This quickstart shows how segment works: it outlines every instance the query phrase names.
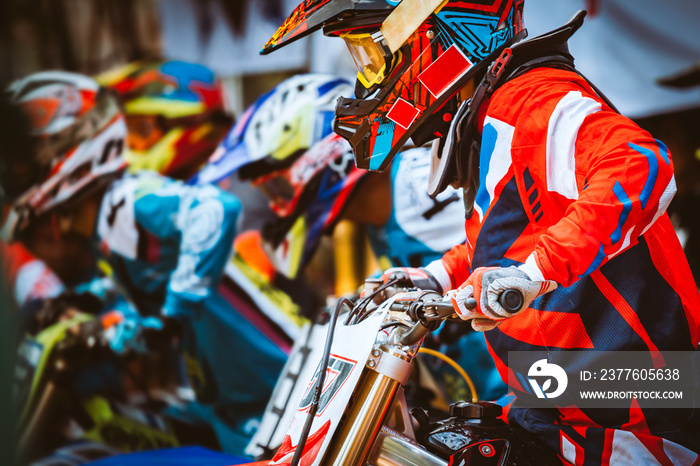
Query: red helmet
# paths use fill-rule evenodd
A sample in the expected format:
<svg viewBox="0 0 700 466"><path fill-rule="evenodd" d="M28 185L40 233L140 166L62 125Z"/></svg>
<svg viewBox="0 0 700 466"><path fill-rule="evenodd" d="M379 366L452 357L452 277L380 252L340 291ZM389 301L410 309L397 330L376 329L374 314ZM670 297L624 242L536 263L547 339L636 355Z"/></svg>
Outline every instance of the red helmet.
<svg viewBox="0 0 700 466"><path fill-rule="evenodd" d="M503 49L523 37L522 11L524 0L445 1L441 0L305 0L290 16L266 45L261 53L267 53L323 27L325 35L337 35L345 40L359 70L355 93L357 98L342 98L336 109L335 131L351 143L358 167L381 171L387 167L393 157L411 137L417 146L445 134L457 109L459 91L497 58Z"/></svg>
<svg viewBox="0 0 700 466"><path fill-rule="evenodd" d="M115 90L123 104L128 130L128 151L125 156L133 169L151 169L170 177L188 179L204 164L231 126L233 120L225 114L223 86L210 69L202 65L176 61L151 61L131 63L120 69L103 74L97 78L102 84Z"/></svg>

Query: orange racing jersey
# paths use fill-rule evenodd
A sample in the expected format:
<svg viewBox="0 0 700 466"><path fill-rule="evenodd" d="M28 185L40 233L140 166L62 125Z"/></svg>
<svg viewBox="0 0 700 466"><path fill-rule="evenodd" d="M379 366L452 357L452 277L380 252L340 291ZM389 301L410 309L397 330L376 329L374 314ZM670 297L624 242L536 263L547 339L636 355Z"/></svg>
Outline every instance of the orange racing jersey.
<svg viewBox="0 0 700 466"><path fill-rule="evenodd" d="M481 121L482 137L479 165L479 182L472 211L466 220L467 241L445 254L441 261L454 289L465 281L476 267L505 267L534 261L544 278L558 282L558 288L534 301L529 308L485 335L503 381L508 381L508 351L626 350L639 351L696 350L700 334L700 297L681 247L665 211L675 192L673 163L666 147L630 120L612 110L577 73L540 67L508 82L493 94ZM586 452L586 459L606 464L614 451L627 448L625 440L634 443L643 432L652 440L642 441L645 449L669 448L659 436L692 448L694 436L683 425L688 415L660 410L644 411L630 403L629 409L582 411L575 407L560 409L554 424L577 424L577 429L547 426L546 441L561 452ZM609 428L623 431L616 446ZM524 395L528 386L510 387ZM631 441L623 434L636 433Z"/></svg>

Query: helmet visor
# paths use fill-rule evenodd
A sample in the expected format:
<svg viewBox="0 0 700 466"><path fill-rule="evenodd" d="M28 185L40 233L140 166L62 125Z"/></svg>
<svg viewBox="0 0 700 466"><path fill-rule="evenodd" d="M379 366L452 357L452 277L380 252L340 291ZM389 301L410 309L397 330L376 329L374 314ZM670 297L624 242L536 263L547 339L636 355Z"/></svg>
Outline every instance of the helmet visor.
<svg viewBox="0 0 700 466"><path fill-rule="evenodd" d="M127 142L130 149L138 151L145 151L151 148L162 138L165 133L165 129L160 117L157 115L126 115L126 122L128 134Z"/></svg>
<svg viewBox="0 0 700 466"><path fill-rule="evenodd" d="M387 64L391 62L392 55L385 46L381 43L382 35L378 32L373 34L368 33L350 34L351 33L341 35L347 46L358 70L358 80L368 89L381 83L385 79L387 68Z"/></svg>

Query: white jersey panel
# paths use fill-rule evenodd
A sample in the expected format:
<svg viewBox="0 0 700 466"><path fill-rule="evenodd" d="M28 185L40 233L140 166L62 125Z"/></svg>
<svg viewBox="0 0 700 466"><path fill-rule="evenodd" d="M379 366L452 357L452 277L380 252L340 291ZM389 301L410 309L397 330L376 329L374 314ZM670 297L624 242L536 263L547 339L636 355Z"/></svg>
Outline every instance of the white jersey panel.
<svg viewBox="0 0 700 466"><path fill-rule="evenodd" d="M98 234L101 240L111 250L116 252L129 259L136 259L137 255L138 237L134 209L134 193L135 189L133 185L137 181L132 177L127 176L117 180L111 184L104 196L98 219Z"/></svg>
<svg viewBox="0 0 700 466"><path fill-rule="evenodd" d="M462 197L462 191L449 187L433 200L428 196L427 191L431 156L429 148L414 148L401 153L400 163L393 180L393 197L395 217L398 224L406 233L421 242L434 251L447 251L454 245L464 243L465 239L464 218L464 207Z"/></svg>
<svg viewBox="0 0 700 466"><path fill-rule="evenodd" d="M549 191L556 192L565 197L574 200L578 199L578 192L575 173L575 149L578 132L586 117L601 110L601 104L590 98L582 96L581 92L572 91L562 98L556 106L551 116L548 124L546 153L547 173L547 186Z"/></svg>

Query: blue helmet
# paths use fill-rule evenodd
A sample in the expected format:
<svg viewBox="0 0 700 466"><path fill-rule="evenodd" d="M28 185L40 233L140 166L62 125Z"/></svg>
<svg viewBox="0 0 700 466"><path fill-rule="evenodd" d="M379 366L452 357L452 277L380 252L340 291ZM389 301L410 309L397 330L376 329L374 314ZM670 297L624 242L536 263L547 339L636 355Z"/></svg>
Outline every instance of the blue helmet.
<svg viewBox="0 0 700 466"><path fill-rule="evenodd" d="M235 125L209 159L208 163L196 177L196 182L217 182L238 171L242 180L252 180L264 175L289 166L307 150L333 131L334 110L338 97L352 94L352 86L348 81L336 76L321 74L303 74L289 78L259 98L240 116Z"/></svg>

